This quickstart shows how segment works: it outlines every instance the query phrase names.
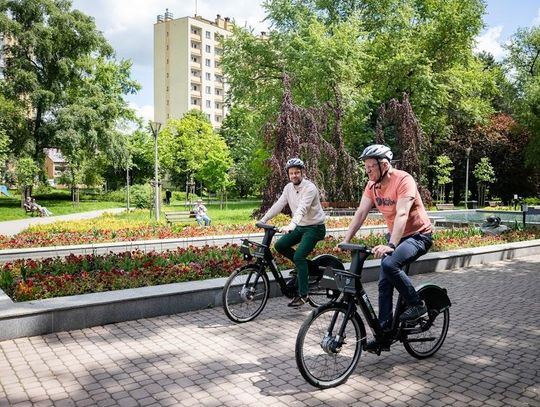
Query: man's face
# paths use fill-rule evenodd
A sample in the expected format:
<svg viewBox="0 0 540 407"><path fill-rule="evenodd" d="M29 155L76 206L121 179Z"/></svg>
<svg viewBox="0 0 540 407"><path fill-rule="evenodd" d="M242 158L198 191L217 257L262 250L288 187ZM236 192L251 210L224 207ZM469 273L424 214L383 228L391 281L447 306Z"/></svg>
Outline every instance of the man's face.
<svg viewBox="0 0 540 407"><path fill-rule="evenodd" d="M295 185L299 185L303 179L302 169L301 169L297 167L292 167L288 169L288 175L291 182Z"/></svg>
<svg viewBox="0 0 540 407"><path fill-rule="evenodd" d="M380 169L379 164L377 159L368 158L364 162L365 169L368 176L369 180L374 182L378 181L381 175L381 169L383 173L386 169L387 164L384 160L380 162Z"/></svg>

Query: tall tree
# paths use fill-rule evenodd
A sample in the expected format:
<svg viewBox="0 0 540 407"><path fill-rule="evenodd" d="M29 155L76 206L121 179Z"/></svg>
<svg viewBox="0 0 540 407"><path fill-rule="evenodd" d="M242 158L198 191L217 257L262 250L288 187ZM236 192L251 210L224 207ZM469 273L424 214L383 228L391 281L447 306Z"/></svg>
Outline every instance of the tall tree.
<svg viewBox="0 0 540 407"><path fill-rule="evenodd" d="M529 166L540 172L540 164L538 160L540 153L540 40L540 26L536 26L524 29L519 29L507 46L509 53L506 63L509 68L513 70L514 84L517 90L516 107L516 118L526 127L530 134L529 143L527 147L527 162Z"/></svg>
<svg viewBox="0 0 540 407"><path fill-rule="evenodd" d="M232 166L232 161L229 150L223 138L214 132L210 122L200 110L190 110L180 119L172 119L168 121L166 126L159 134L158 142L159 148L159 157L162 168L170 174L172 180L178 185L183 186L186 181L193 179L201 182L212 191L218 191L230 186L229 171Z"/></svg>
<svg viewBox="0 0 540 407"><path fill-rule="evenodd" d="M119 145L121 140L116 129L119 121L133 118L133 113L122 96L138 89L139 85L129 78L130 63L125 61L115 62L112 48L96 28L93 18L71 8L71 0L1 0L0 5L0 31L8 40L3 49L6 62L4 74L6 81L1 90L6 98L26 106L27 116L24 131L13 135L14 144L32 155L38 161L43 160L43 148L60 147L67 157L80 163L84 154L93 155L98 147L114 156L124 150Z"/></svg>

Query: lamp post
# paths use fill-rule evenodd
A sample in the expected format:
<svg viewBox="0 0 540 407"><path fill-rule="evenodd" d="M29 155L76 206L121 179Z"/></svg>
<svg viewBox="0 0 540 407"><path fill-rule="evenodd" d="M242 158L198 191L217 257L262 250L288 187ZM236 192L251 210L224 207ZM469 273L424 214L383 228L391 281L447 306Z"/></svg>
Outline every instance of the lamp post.
<svg viewBox="0 0 540 407"><path fill-rule="evenodd" d="M465 189L465 209L468 209L468 189L469 169L469 160L471 149L469 146L467 149L466 147L466 170Z"/></svg>
<svg viewBox="0 0 540 407"><path fill-rule="evenodd" d="M154 167L154 174L155 172L154 183L155 192L154 196L155 198L154 205L155 215L156 221L159 221L160 214L159 213L159 190L158 167L158 142L157 144L158 134L162 123L151 121L150 126L154 136L154 154L155 158Z"/></svg>

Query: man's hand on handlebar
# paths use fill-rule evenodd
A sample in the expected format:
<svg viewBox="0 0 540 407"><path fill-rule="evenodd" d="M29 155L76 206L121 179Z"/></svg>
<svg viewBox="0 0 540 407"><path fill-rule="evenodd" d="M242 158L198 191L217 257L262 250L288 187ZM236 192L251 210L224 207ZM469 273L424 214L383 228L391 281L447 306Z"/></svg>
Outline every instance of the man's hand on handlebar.
<svg viewBox="0 0 540 407"><path fill-rule="evenodd" d="M394 250L392 247L385 245L378 245L372 248L372 250L374 257L378 258L382 258L383 256L391 254Z"/></svg>
<svg viewBox="0 0 540 407"><path fill-rule="evenodd" d="M282 233L286 234L291 232L291 231L295 228L290 225L282 227L278 230Z"/></svg>

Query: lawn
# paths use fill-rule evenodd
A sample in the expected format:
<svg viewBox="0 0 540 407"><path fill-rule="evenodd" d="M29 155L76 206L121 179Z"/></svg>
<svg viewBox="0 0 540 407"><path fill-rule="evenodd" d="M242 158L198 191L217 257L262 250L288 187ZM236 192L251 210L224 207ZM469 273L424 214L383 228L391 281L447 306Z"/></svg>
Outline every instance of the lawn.
<svg viewBox="0 0 540 407"><path fill-rule="evenodd" d="M59 199L56 197L41 199L37 196L36 201L39 205L44 206L50 210L55 215L63 215L82 212L122 207L122 203L116 202L100 201L89 199L82 199L78 204L74 204L66 195L66 199ZM32 215L26 213L21 206L20 196L6 197L2 195L0 198L0 221L4 221L31 218Z"/></svg>

